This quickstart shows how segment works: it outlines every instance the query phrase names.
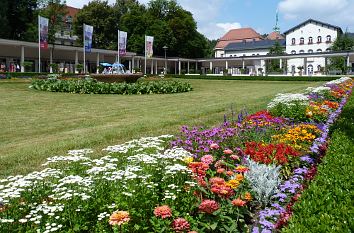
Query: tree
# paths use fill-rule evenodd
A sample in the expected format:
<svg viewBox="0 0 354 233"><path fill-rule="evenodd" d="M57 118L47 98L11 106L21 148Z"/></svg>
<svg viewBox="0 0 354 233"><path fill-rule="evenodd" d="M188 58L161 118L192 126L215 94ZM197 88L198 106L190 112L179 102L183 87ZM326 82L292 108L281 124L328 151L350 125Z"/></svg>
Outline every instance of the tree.
<svg viewBox="0 0 354 233"><path fill-rule="evenodd" d="M271 60L266 62L266 70L269 72L281 72L283 71L281 67L280 69L280 60L278 59L273 59ZM280 44L278 39L270 49L268 54L271 55L281 55L285 54L285 52L284 47ZM286 67L286 63L282 66Z"/></svg>
<svg viewBox="0 0 354 233"><path fill-rule="evenodd" d="M0 20L1 24L0 37L2 38L18 40L28 40L27 35L28 29L31 28L31 24L35 23L36 21L37 0L0 0Z"/></svg>
<svg viewBox="0 0 354 233"><path fill-rule="evenodd" d="M354 48L354 38L350 37L348 33L344 33L346 34L340 35L338 36L331 47L332 51L342 51L353 50ZM330 58L330 62L329 69L332 70L340 70L343 74L347 72L348 70L345 57L332 57L334 58Z"/></svg>
<svg viewBox="0 0 354 233"><path fill-rule="evenodd" d="M61 31L64 26L65 21L65 17L67 13L66 2L65 0L39 0L40 4L40 9L39 13L40 15L49 19L48 38L48 43L53 45L54 46L56 38L55 39L55 34Z"/></svg>

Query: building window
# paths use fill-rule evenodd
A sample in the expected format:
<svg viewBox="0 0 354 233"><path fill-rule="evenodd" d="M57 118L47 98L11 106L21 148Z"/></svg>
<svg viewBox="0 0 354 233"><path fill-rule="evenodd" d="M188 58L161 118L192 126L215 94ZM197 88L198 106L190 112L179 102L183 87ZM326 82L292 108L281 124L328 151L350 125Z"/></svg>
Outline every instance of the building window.
<svg viewBox="0 0 354 233"><path fill-rule="evenodd" d="M313 53L313 50L311 49L307 51L309 52L307 53Z"/></svg>
<svg viewBox="0 0 354 233"><path fill-rule="evenodd" d="M221 54L221 57L224 57L224 54Z"/></svg>
<svg viewBox="0 0 354 233"><path fill-rule="evenodd" d="M255 54L252 54L252 56L255 56Z"/></svg>
<svg viewBox="0 0 354 233"><path fill-rule="evenodd" d="M319 36L317 38L317 43L322 43L322 38L323 37Z"/></svg>
<svg viewBox="0 0 354 233"><path fill-rule="evenodd" d="M317 67L317 71L321 71L321 65L318 65Z"/></svg>
<svg viewBox="0 0 354 233"><path fill-rule="evenodd" d="M329 35L327 35L326 40L327 43L330 43L331 41L331 36Z"/></svg>
<svg viewBox="0 0 354 233"><path fill-rule="evenodd" d="M232 55L229 56L232 57Z"/></svg>
<svg viewBox="0 0 354 233"><path fill-rule="evenodd" d="M304 53L304 50L300 50L299 53L302 54Z"/></svg>
<svg viewBox="0 0 354 233"><path fill-rule="evenodd" d="M313 39L314 38L310 37L309 38L308 44L313 44Z"/></svg>
<svg viewBox="0 0 354 233"><path fill-rule="evenodd" d="M331 52L331 50L332 49L328 48L327 47L326 52Z"/></svg>
<svg viewBox="0 0 354 233"><path fill-rule="evenodd" d="M316 49L318 50L315 52L320 53L322 52L322 49Z"/></svg>
<svg viewBox="0 0 354 233"><path fill-rule="evenodd" d="M291 54L296 54L296 52L297 51L293 50L292 49Z"/></svg>
<svg viewBox="0 0 354 233"><path fill-rule="evenodd" d="M292 38L292 45L295 45L296 41L295 38Z"/></svg>
<svg viewBox="0 0 354 233"><path fill-rule="evenodd" d="M302 36L300 39L300 45L303 45L304 43L304 38Z"/></svg>

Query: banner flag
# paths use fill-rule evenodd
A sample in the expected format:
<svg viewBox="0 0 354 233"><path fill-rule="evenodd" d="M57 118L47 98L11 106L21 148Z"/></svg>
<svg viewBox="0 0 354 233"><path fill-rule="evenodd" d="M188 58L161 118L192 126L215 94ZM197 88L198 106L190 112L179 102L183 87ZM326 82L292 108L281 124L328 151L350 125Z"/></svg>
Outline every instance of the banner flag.
<svg viewBox="0 0 354 233"><path fill-rule="evenodd" d="M124 55L122 56L126 55L127 51L127 32L121 31L119 31L119 55Z"/></svg>
<svg viewBox="0 0 354 233"><path fill-rule="evenodd" d="M93 26L88 25L84 24L84 40L85 52L91 52L92 44L93 27Z"/></svg>
<svg viewBox="0 0 354 233"><path fill-rule="evenodd" d="M154 37L150 36L146 36L146 56L150 58L151 57L153 56L153 45Z"/></svg>
<svg viewBox="0 0 354 233"><path fill-rule="evenodd" d="M48 49L48 30L49 20L46 18L39 16L39 31L40 39L39 37L40 44L40 48L44 49Z"/></svg>

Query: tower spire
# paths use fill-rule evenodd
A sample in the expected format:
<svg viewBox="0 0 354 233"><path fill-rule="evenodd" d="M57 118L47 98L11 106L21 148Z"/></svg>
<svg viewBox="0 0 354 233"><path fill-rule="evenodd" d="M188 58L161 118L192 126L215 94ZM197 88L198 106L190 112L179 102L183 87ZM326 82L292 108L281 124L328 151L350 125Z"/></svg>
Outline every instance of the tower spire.
<svg viewBox="0 0 354 233"><path fill-rule="evenodd" d="M278 24L279 20L278 13L278 8L276 11L276 21L275 25L273 29L274 31L280 33L280 28Z"/></svg>

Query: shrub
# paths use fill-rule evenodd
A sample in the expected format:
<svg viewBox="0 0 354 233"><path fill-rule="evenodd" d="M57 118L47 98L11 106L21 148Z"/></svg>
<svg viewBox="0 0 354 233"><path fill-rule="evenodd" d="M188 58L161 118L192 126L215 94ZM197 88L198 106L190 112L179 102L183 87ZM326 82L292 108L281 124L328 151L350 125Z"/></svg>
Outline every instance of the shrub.
<svg viewBox="0 0 354 233"><path fill-rule="evenodd" d="M49 79L47 80L33 80L30 88L38 90L56 92L81 93L79 94L121 94L125 95L138 94L167 94L176 93L187 92L192 90L192 86L188 83L181 82L177 81L157 81L149 82L127 83L108 83L98 82L92 79L66 80Z"/></svg>

